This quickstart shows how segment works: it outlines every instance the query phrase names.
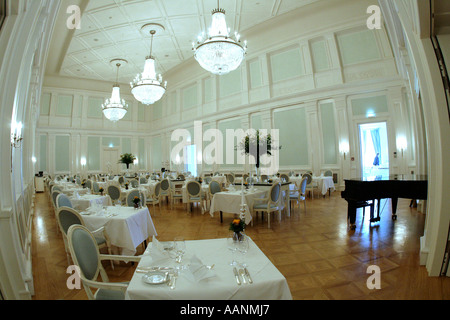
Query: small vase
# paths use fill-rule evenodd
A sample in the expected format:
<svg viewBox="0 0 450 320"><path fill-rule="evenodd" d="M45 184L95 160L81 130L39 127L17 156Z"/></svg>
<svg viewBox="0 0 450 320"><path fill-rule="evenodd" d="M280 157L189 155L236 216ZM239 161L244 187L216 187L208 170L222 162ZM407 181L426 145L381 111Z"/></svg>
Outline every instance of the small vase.
<svg viewBox="0 0 450 320"><path fill-rule="evenodd" d="M139 204L137 203L135 203L134 206L135 209L138 209L139 208Z"/></svg>
<svg viewBox="0 0 450 320"><path fill-rule="evenodd" d="M236 242L241 241L245 238L245 234L242 232L234 232L233 236L233 240Z"/></svg>

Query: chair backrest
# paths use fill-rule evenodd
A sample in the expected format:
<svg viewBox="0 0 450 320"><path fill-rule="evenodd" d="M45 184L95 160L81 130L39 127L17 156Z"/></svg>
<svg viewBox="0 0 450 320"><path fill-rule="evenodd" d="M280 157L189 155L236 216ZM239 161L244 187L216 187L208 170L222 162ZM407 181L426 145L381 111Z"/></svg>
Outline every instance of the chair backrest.
<svg viewBox="0 0 450 320"><path fill-rule="evenodd" d="M76 177L76 184L81 185L81 181L80 177Z"/></svg>
<svg viewBox="0 0 450 320"><path fill-rule="evenodd" d="M65 235L67 235L68 229L73 225L82 225L84 224L83 220L81 216L77 211L72 208L68 207L60 207L57 211L57 216L58 222L61 232Z"/></svg>
<svg viewBox="0 0 450 320"><path fill-rule="evenodd" d="M52 191L52 199L54 207L57 208L57 201L56 203L57 197L61 192L57 190L53 190L55 191Z"/></svg>
<svg viewBox="0 0 450 320"><path fill-rule="evenodd" d="M179 174L177 177L177 179L184 180L185 178L186 177L182 174Z"/></svg>
<svg viewBox="0 0 450 320"><path fill-rule="evenodd" d="M92 189L92 181L91 180L87 180L85 185L88 189Z"/></svg>
<svg viewBox="0 0 450 320"><path fill-rule="evenodd" d="M244 182L247 182L247 178L250 176L248 174L244 174L242 178Z"/></svg>
<svg viewBox="0 0 450 320"><path fill-rule="evenodd" d="M60 193L61 194L57 195L56 200L57 208L64 207L68 207L73 208L72 202L70 200L66 194Z"/></svg>
<svg viewBox="0 0 450 320"><path fill-rule="evenodd" d="M216 181L211 181L209 185L209 190L211 194L215 194L215 193L223 191L222 190L220 184Z"/></svg>
<svg viewBox="0 0 450 320"><path fill-rule="evenodd" d="M54 191L58 191L62 192L62 188L59 186L53 186L52 189L52 193Z"/></svg>
<svg viewBox="0 0 450 320"><path fill-rule="evenodd" d="M196 181L189 181L186 186L186 189L189 196L197 196L201 194L201 185Z"/></svg>
<svg viewBox="0 0 450 320"><path fill-rule="evenodd" d="M230 183L234 183L235 178L234 175L230 174L227 174L227 181Z"/></svg>
<svg viewBox="0 0 450 320"><path fill-rule="evenodd" d="M124 183L124 179L123 176L120 176L118 179L119 184L123 184Z"/></svg>
<svg viewBox="0 0 450 320"><path fill-rule="evenodd" d="M211 176L207 176L205 177L205 181L207 184L211 183L212 179L212 177Z"/></svg>
<svg viewBox="0 0 450 320"><path fill-rule="evenodd" d="M307 177L303 177L300 184L300 191L302 195L304 195L306 191L307 179Z"/></svg>
<svg viewBox="0 0 450 320"><path fill-rule="evenodd" d="M266 175L261 175L261 179L263 182L268 180L268 176Z"/></svg>
<svg viewBox="0 0 450 320"><path fill-rule="evenodd" d="M281 174L280 177L281 181L285 182L289 182L290 180L289 176L286 174Z"/></svg>
<svg viewBox="0 0 450 320"><path fill-rule="evenodd" d="M166 178L162 180L161 183L161 190L164 191L164 192L169 190L170 186L169 180Z"/></svg>
<svg viewBox="0 0 450 320"><path fill-rule="evenodd" d="M139 181L140 181L141 184L143 184L147 183L147 179L144 177L140 177Z"/></svg>
<svg viewBox="0 0 450 320"><path fill-rule="evenodd" d="M157 198L158 197L159 197L161 189L161 182L157 182L154 189L153 196Z"/></svg>
<svg viewBox="0 0 450 320"><path fill-rule="evenodd" d="M281 187L279 183L277 183L272 185L270 193L270 200L271 202L276 203L278 201L280 193Z"/></svg>
<svg viewBox="0 0 450 320"><path fill-rule="evenodd" d="M134 188L138 187L139 183L138 184L138 180L134 179L133 178L130 182L132 187Z"/></svg>
<svg viewBox="0 0 450 320"><path fill-rule="evenodd" d="M98 182L96 181L93 182L93 186L92 188L95 193L99 192L100 187L99 186Z"/></svg>
<svg viewBox="0 0 450 320"><path fill-rule="evenodd" d="M324 174L324 176L332 176L333 174L331 170L327 170Z"/></svg>
<svg viewBox="0 0 450 320"><path fill-rule="evenodd" d="M305 174L301 177L306 177L307 179L307 184L310 184L312 182L312 178L310 174L308 173Z"/></svg>
<svg viewBox="0 0 450 320"><path fill-rule="evenodd" d="M94 237L90 231L86 227L79 225L74 225L69 228L67 235L69 250L70 250L72 258L75 264L80 268L81 276L89 280L96 280L101 270L99 252L98 246Z"/></svg>
<svg viewBox="0 0 450 320"><path fill-rule="evenodd" d="M117 186L113 185L109 185L107 189L107 193L108 193L112 200L116 200L120 198L121 191L120 190Z"/></svg>
<svg viewBox="0 0 450 320"><path fill-rule="evenodd" d="M145 196L140 190L136 189L137 190L133 190L127 195L126 202L127 206L134 206L134 201L133 203L134 197L139 197L141 202L141 205L145 205Z"/></svg>

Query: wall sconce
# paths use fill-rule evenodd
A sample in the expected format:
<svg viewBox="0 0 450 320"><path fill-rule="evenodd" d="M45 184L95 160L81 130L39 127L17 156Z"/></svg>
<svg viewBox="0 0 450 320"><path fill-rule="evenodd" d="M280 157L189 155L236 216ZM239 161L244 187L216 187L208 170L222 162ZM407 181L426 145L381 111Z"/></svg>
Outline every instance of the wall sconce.
<svg viewBox="0 0 450 320"><path fill-rule="evenodd" d="M348 142L341 142L339 145L339 149L340 151L343 155L344 156L344 160L346 160L346 155L349 151L349 146Z"/></svg>
<svg viewBox="0 0 450 320"><path fill-rule="evenodd" d="M138 165L139 161L137 157L133 162L134 165Z"/></svg>
<svg viewBox="0 0 450 320"><path fill-rule="evenodd" d="M406 151L407 147L407 142L406 138L402 136L403 137L398 137L396 143L397 143L397 147L400 151L401 149L402 157L403 159L403 153L405 149Z"/></svg>
<svg viewBox="0 0 450 320"><path fill-rule="evenodd" d="M19 123L14 122L12 123L11 142L11 146L15 147L16 148L20 147L21 143L21 142L23 139L21 131L22 131L22 122L17 122Z"/></svg>
<svg viewBox="0 0 450 320"><path fill-rule="evenodd" d="M81 166L84 167L86 164L87 163L86 158L81 158L80 161Z"/></svg>

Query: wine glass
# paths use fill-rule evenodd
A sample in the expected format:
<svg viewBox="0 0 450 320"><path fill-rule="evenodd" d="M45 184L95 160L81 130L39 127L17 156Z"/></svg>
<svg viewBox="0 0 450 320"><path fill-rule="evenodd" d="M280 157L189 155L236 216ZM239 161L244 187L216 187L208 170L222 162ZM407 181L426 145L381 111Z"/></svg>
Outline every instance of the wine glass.
<svg viewBox="0 0 450 320"><path fill-rule="evenodd" d="M182 257L185 253L186 249L186 246L184 238L180 237L175 237L174 240L174 245L177 257L176 260L177 263L181 263Z"/></svg>
<svg viewBox="0 0 450 320"><path fill-rule="evenodd" d="M227 239L227 247L232 253L232 260L230 263L231 266L235 266L237 263L235 260L235 254L237 250L238 242L233 233L231 233L229 237Z"/></svg>
<svg viewBox="0 0 450 320"><path fill-rule="evenodd" d="M237 249L242 255L242 261L241 265L244 267L247 267L246 263L244 262L245 260L245 256L248 251L249 247L249 241L246 235L245 237L244 235L243 239L239 240L238 242Z"/></svg>

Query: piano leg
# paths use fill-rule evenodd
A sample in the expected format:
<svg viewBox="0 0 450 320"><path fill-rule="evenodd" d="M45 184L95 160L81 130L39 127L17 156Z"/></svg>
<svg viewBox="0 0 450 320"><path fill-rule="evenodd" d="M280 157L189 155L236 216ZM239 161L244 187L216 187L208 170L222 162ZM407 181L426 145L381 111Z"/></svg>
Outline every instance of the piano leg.
<svg viewBox="0 0 450 320"><path fill-rule="evenodd" d="M392 201L392 220L397 220L396 210L397 208L398 198L393 198L391 199Z"/></svg>
<svg viewBox="0 0 450 320"><path fill-rule="evenodd" d="M356 212L357 208L355 204L351 201L348 201L348 220L350 225L350 229L352 230L356 229L355 220L356 222Z"/></svg>

